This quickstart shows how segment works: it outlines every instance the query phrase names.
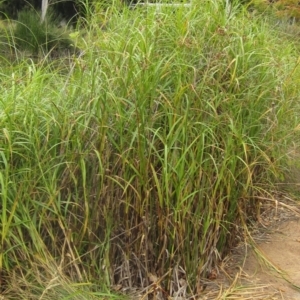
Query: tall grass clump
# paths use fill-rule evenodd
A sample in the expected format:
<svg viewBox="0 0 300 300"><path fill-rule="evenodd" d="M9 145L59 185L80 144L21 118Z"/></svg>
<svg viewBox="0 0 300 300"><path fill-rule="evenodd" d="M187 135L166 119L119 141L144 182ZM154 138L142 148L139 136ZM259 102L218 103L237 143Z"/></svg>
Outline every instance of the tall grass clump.
<svg viewBox="0 0 300 300"><path fill-rule="evenodd" d="M65 49L72 50L71 42L64 34L63 30L58 28L59 23L59 19L53 12L49 11L46 20L41 20L41 17L39 13L33 10L26 9L19 12L17 19L14 23L13 32L11 39L11 46L21 51L27 51L32 54L35 55L42 53L46 54L50 51L54 49L67 50Z"/></svg>
<svg viewBox="0 0 300 300"><path fill-rule="evenodd" d="M84 34L73 34L75 46L80 44L84 55L70 57L68 68L56 63L24 61L1 70L1 131L0 135L1 237L0 267L2 274L2 286L11 299L41 299L49 290L56 298L71 297L75 287L87 293L79 299L92 299L88 293L105 297L111 288L123 292L141 288L145 294L159 294L162 299L200 294L204 288L203 280L215 277L218 262L230 247L242 239L241 223L256 216L259 205L257 197L269 191L282 176L281 170L285 165L285 152L296 135L298 87L296 76L298 64L294 44L283 44L265 21L252 18L240 9L233 7L229 10L220 1L207 1L193 7L152 7L118 11L113 7L105 12L93 13ZM105 20L106 30L98 27L99 20Z"/></svg>

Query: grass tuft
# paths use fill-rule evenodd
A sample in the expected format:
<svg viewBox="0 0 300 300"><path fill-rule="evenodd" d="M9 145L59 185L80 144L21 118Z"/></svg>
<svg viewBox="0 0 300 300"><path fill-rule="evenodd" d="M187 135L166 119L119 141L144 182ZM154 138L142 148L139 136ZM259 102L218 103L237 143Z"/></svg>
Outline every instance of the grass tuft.
<svg viewBox="0 0 300 300"><path fill-rule="evenodd" d="M228 10L220 1L210 1L188 7L137 7L133 10L125 8L121 12L114 7L92 13L86 27L72 34L73 44L84 51L79 55L36 62L20 58L17 64L7 63L1 72L0 133L1 239L0 264L5 292L14 296L14 291L24 291L24 299L107 298L96 291L108 291L111 287L122 292L139 288L149 295L157 292L166 296L187 297L202 293L204 280L212 276L220 260L236 242L236 233L242 229L245 219L257 217L261 196L283 178L287 162L287 150L297 137L299 84L298 80L297 44L293 41L283 44L279 33L263 18L254 18L238 6ZM49 40L34 33L34 39L27 41L34 49Z"/></svg>

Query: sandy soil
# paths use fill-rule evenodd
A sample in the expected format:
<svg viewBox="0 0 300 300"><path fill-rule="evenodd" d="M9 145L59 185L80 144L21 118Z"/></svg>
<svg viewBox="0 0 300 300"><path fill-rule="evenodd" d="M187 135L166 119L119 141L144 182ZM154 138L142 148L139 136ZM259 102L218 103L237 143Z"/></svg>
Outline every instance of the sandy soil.
<svg viewBox="0 0 300 300"><path fill-rule="evenodd" d="M234 299L271 299L300 300L300 217L298 205L289 206L284 203L279 208L276 202L276 207L273 205L262 214L261 221L253 233L253 241L243 245L234 250L230 259L230 264L223 269L233 278L236 276L237 285L248 287L249 291L247 288L240 292L241 298ZM250 245L255 242L254 247Z"/></svg>
<svg viewBox="0 0 300 300"><path fill-rule="evenodd" d="M270 298L265 299L284 299L293 300L300 299L300 220L298 217L297 219L289 220L279 224L277 228L271 231L268 235L265 240L258 243L258 247L256 253L252 249L248 254L243 267L244 276L251 282L266 286L265 289Z"/></svg>
<svg viewBox="0 0 300 300"><path fill-rule="evenodd" d="M273 299L284 299L293 300L300 299L300 220L298 217L297 219L289 220L279 224L267 237L266 240L258 243L257 253L251 250L246 259L243 269L244 274L253 282L257 282L259 284L268 285L267 290L271 292L273 291Z"/></svg>
<svg viewBox="0 0 300 300"><path fill-rule="evenodd" d="M230 299L281 300L300 300L300 214L299 203L275 200L268 203L265 207L263 212L259 218L259 222L254 225L251 232L251 238L246 242L241 244L232 251L219 267L217 278L213 281L205 282L207 287L204 295L198 298L208 300L217 299L232 300Z"/></svg>

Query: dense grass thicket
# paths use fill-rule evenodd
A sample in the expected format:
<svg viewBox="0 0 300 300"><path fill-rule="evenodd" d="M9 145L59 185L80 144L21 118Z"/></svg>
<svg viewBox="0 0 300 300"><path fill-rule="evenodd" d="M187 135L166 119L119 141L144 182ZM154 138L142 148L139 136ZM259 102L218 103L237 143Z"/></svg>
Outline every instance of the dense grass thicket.
<svg viewBox="0 0 300 300"><path fill-rule="evenodd" d="M38 58L32 59L11 44L9 58L6 53L1 53L0 100L0 230L0 265L2 294L9 299L108 299L112 288L122 293L139 288L142 293L157 294L162 298L200 294L203 289L203 280L215 276L220 259L242 238L242 227L249 218L255 219L260 204L256 197L269 192L276 182L283 179L287 152L293 142L297 142L299 80L297 43L290 39L283 40L276 28L269 26L266 19L254 17L239 7L225 7L222 0L196 2L192 7L178 7L144 8L100 11L92 14L87 27L72 33L73 44L83 51L79 54L54 59L46 53L40 53Z"/></svg>

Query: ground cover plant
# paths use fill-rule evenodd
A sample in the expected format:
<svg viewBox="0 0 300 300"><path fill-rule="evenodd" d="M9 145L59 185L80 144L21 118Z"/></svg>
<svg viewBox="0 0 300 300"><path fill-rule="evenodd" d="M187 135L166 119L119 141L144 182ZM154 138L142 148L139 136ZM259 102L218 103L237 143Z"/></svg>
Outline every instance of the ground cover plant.
<svg viewBox="0 0 300 300"><path fill-rule="evenodd" d="M190 7L128 8L112 7L91 13L85 28L72 33L73 45L81 49L80 54L50 60L46 54L37 61L17 56L13 62L1 56L0 149L1 228L0 261L2 295L10 299L109 299L137 289L142 294L163 299L201 294L205 288L202 280L214 278L218 272L218 262L242 237L242 227L250 218L255 219L258 213L261 196L268 192L277 180L283 180L287 150L297 139L299 86L297 45L292 41L283 44L276 29L270 26L264 18L254 17L240 6L224 6L223 1L202 1Z"/></svg>

